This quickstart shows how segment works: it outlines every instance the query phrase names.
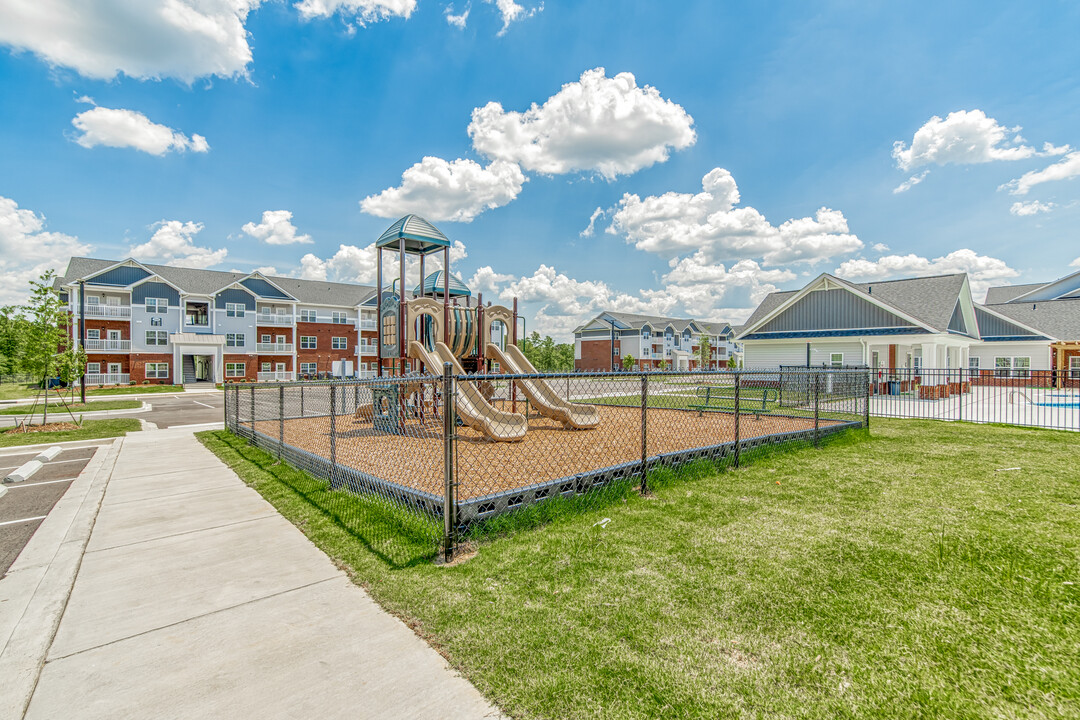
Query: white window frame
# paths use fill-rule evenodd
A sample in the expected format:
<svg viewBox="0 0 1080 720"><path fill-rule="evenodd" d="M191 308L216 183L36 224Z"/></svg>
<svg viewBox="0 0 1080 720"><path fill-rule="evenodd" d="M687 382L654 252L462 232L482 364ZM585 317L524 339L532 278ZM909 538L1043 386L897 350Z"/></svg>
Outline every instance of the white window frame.
<svg viewBox="0 0 1080 720"><path fill-rule="evenodd" d="M226 302L225 306L226 310L226 316L229 317L241 318L245 317L246 309L245 305L242 303L234 303Z"/></svg>
<svg viewBox="0 0 1080 720"><path fill-rule="evenodd" d="M300 343L299 345L300 349L317 349L317 336L300 336Z"/></svg>
<svg viewBox="0 0 1080 720"><path fill-rule="evenodd" d="M97 296L88 296L84 299L86 299L86 305L100 305L100 298Z"/></svg>
<svg viewBox="0 0 1080 720"><path fill-rule="evenodd" d="M261 366L260 372L270 372L272 367L272 363L268 362L262 362L260 368Z"/></svg>
<svg viewBox="0 0 1080 720"><path fill-rule="evenodd" d="M317 322L317 314L315 310L305 309L300 309L300 322Z"/></svg>
<svg viewBox="0 0 1080 720"><path fill-rule="evenodd" d="M246 347L246 334L241 332L242 333L226 333L226 346L228 347L241 348Z"/></svg>
<svg viewBox="0 0 1080 720"><path fill-rule="evenodd" d="M300 375L313 375L317 374L317 363L311 362L303 362L299 364L300 370Z"/></svg>
<svg viewBox="0 0 1080 720"><path fill-rule="evenodd" d="M107 364L108 374L122 374L122 363L115 363L111 362Z"/></svg>
<svg viewBox="0 0 1080 720"><path fill-rule="evenodd" d="M144 301L144 306L147 313L166 313L168 309L168 298L159 298L147 297Z"/></svg>
<svg viewBox="0 0 1080 720"><path fill-rule="evenodd" d="M146 363L144 375L148 379L169 379L169 363L165 362L159 362L157 363Z"/></svg>
<svg viewBox="0 0 1080 720"><path fill-rule="evenodd" d="M844 357L843 352L834 352L830 354L830 366L834 368L842 368L844 364Z"/></svg>
<svg viewBox="0 0 1080 720"><path fill-rule="evenodd" d="M339 311L332 311L332 324L348 324L348 318L347 313Z"/></svg>
<svg viewBox="0 0 1080 720"><path fill-rule="evenodd" d="M241 378L246 376L246 363L225 363L225 378L235 378L239 377Z"/></svg>
<svg viewBox="0 0 1080 720"><path fill-rule="evenodd" d="M331 349L338 350L342 350L347 349L348 345L348 337L336 337L332 337L332 344Z"/></svg>
<svg viewBox="0 0 1080 720"><path fill-rule="evenodd" d="M101 362L89 362L86 364L86 368L85 372L88 374L101 374Z"/></svg>
<svg viewBox="0 0 1080 720"><path fill-rule="evenodd" d="M1075 355L1069 357L1069 372L1068 379L1076 379L1080 380L1080 355Z"/></svg>
<svg viewBox="0 0 1080 720"><path fill-rule="evenodd" d="M1024 356L1013 356L1013 377L1020 378L1030 378L1030 357Z"/></svg>
<svg viewBox="0 0 1080 720"><path fill-rule="evenodd" d="M1012 369L1012 357L1007 357L999 356L995 358L994 377L1006 378L1010 377Z"/></svg>
<svg viewBox="0 0 1080 720"><path fill-rule="evenodd" d="M100 333L100 329L95 329L88 328L86 331L86 340L97 340L101 339Z"/></svg>
<svg viewBox="0 0 1080 720"><path fill-rule="evenodd" d="M977 373L980 371L980 360L979 356L969 356L969 360L968 367L969 371Z"/></svg>
<svg viewBox="0 0 1080 720"><path fill-rule="evenodd" d="M145 333L145 344L148 346L168 346L168 334L166 331L148 330Z"/></svg>

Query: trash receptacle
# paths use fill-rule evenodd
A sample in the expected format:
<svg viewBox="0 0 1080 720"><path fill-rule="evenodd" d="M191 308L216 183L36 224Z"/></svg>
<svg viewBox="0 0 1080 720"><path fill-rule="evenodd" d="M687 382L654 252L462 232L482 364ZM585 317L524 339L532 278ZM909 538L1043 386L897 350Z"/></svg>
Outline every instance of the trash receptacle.
<svg viewBox="0 0 1080 720"><path fill-rule="evenodd" d="M900 395L900 381L888 381L888 395Z"/></svg>

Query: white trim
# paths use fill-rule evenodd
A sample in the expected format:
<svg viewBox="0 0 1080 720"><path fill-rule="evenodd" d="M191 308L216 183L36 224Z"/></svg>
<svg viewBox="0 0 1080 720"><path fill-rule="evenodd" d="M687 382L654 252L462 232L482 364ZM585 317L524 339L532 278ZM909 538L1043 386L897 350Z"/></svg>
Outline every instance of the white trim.
<svg viewBox="0 0 1080 720"><path fill-rule="evenodd" d="M89 284L91 279L114 269L131 264L144 270L152 276L156 274L141 263L130 257L124 260L119 261L98 271L88 276L84 275L74 279L72 282L77 285L79 280L82 280ZM120 287L129 288L133 287L145 279Z"/></svg>
<svg viewBox="0 0 1080 720"><path fill-rule="evenodd" d="M1016 297L1004 304L1017 303L1028 296L1041 291L1049 287L1066 281L1075 277L1080 276L1080 270L1057 279L1043 284L1036 288ZM1045 301L1051 301L1063 297L1060 295ZM1069 291L1068 295L1075 291ZM1045 302L1043 301L1032 301L1035 302Z"/></svg>
<svg viewBox="0 0 1080 720"><path fill-rule="evenodd" d="M128 288L132 290L136 287L144 283L153 281L156 282L161 282L173 288L182 298L185 294L184 290L165 278L155 273L151 272L149 276L133 283Z"/></svg>

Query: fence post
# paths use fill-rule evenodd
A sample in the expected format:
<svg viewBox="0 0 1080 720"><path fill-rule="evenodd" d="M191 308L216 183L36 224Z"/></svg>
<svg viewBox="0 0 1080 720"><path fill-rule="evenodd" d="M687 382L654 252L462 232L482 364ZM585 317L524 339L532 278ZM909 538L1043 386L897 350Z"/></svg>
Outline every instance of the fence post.
<svg viewBox="0 0 1080 720"><path fill-rule="evenodd" d="M279 385L279 434L278 457L279 461L283 456L284 437L285 393L284 385Z"/></svg>
<svg viewBox="0 0 1080 720"><path fill-rule="evenodd" d="M250 388L251 412L251 427L252 433L250 443L255 444L255 427L256 419L255 396L255 388L253 384Z"/></svg>
<svg viewBox="0 0 1080 720"><path fill-rule="evenodd" d="M869 370L866 374L865 403L864 412L864 429L869 432L870 424L870 412L871 390L873 375L873 370Z"/></svg>
<svg viewBox="0 0 1080 720"><path fill-rule="evenodd" d="M641 377L641 483L640 492L645 495L648 491L647 478L647 418L648 396L648 375L643 373Z"/></svg>
<svg viewBox="0 0 1080 720"><path fill-rule="evenodd" d="M304 411L304 384L301 384L300 389L300 417L302 418L305 416Z"/></svg>
<svg viewBox="0 0 1080 720"><path fill-rule="evenodd" d="M963 368L958 368L958 420L963 421Z"/></svg>
<svg viewBox="0 0 1080 720"><path fill-rule="evenodd" d="M230 421L231 397L228 386L223 386L223 392L224 400L223 417L224 425L226 430L235 431Z"/></svg>
<svg viewBox="0 0 1080 720"><path fill-rule="evenodd" d="M456 523L454 493L454 453L455 417L453 396L455 391L452 363L446 362L443 367L443 404L444 464L444 502L443 506L444 524L443 552L444 562L450 562L453 558Z"/></svg>
<svg viewBox="0 0 1080 720"><path fill-rule="evenodd" d="M239 397L240 391L239 386L233 386L234 398L233 408L234 412L234 433L238 433L240 424L239 417Z"/></svg>
<svg viewBox="0 0 1080 720"><path fill-rule="evenodd" d="M336 483L337 479L336 444L336 417L337 409L336 396L333 385L329 386L330 404L330 459L331 463L330 474L330 486L333 490L337 487Z"/></svg>
<svg viewBox="0 0 1080 720"><path fill-rule="evenodd" d="M735 372L735 385L734 404L735 408L734 423L734 456L733 460L735 469L739 468L740 462L740 446L741 442L740 433L740 420L741 416L740 409L740 374L737 369Z"/></svg>
<svg viewBox="0 0 1080 720"><path fill-rule="evenodd" d="M814 402L814 431L813 440L815 448L819 446L819 421L820 399L820 373L815 371L814 376L813 388Z"/></svg>

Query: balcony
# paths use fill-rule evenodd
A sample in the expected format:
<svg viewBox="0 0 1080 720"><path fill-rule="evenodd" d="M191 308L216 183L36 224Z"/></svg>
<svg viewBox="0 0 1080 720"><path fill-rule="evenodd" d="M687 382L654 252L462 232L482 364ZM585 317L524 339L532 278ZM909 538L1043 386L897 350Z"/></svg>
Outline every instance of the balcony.
<svg viewBox="0 0 1080 720"><path fill-rule="evenodd" d="M256 349L258 353L291 353L293 350L293 343L256 343Z"/></svg>
<svg viewBox="0 0 1080 720"><path fill-rule="evenodd" d="M293 325L294 316L290 315L261 313L255 315L257 325L274 326L289 326Z"/></svg>
<svg viewBox="0 0 1080 720"><path fill-rule="evenodd" d="M84 347L87 352L126 352L130 351L130 340L100 339L88 339L84 341Z"/></svg>
<svg viewBox="0 0 1080 720"><path fill-rule="evenodd" d="M359 325L359 329L362 331L373 331L377 330L377 322L374 320L360 320Z"/></svg>
<svg viewBox="0 0 1080 720"><path fill-rule="evenodd" d="M128 385L130 381L130 375L126 373L87 373L85 376L85 381L87 385Z"/></svg>
<svg viewBox="0 0 1080 720"><path fill-rule="evenodd" d="M321 316L301 314L298 318L298 322L334 324L344 325L354 327L358 324L356 318L345 317L345 318L335 318L331 316ZM375 329L373 324L372 329Z"/></svg>
<svg viewBox="0 0 1080 720"><path fill-rule="evenodd" d="M88 304L85 307L85 317L90 318L130 318L131 314L131 306ZM69 310L77 319L81 311L79 304L73 304L69 306Z"/></svg>
<svg viewBox="0 0 1080 720"><path fill-rule="evenodd" d="M357 372L357 377L360 379L371 379L377 377L377 370L361 370Z"/></svg>
<svg viewBox="0 0 1080 720"><path fill-rule="evenodd" d="M257 382L292 382L294 379L294 373L290 371L272 371L268 372L257 372Z"/></svg>
<svg viewBox="0 0 1080 720"><path fill-rule="evenodd" d="M368 355L373 356L377 354L377 345L372 343L373 344L361 344L357 346L358 354L362 356Z"/></svg>

